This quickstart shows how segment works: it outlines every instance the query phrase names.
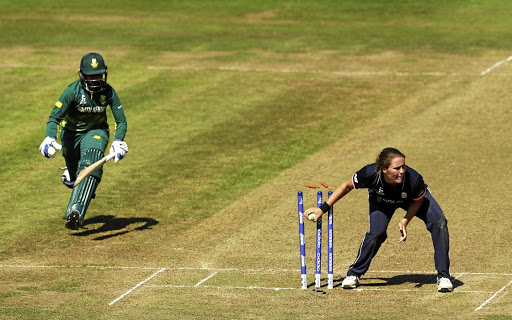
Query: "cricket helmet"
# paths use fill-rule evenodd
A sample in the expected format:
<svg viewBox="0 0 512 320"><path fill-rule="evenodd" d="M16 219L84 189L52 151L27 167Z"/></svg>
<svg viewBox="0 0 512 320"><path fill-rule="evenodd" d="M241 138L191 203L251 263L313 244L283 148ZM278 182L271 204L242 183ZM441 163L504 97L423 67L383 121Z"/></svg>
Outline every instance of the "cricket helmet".
<svg viewBox="0 0 512 320"><path fill-rule="evenodd" d="M82 57L80 65L79 74L83 88L90 92L99 92L103 90L107 81L107 66L106 66L103 58L100 54L91 52L87 54ZM90 75L101 75L101 78L92 80L85 78Z"/></svg>

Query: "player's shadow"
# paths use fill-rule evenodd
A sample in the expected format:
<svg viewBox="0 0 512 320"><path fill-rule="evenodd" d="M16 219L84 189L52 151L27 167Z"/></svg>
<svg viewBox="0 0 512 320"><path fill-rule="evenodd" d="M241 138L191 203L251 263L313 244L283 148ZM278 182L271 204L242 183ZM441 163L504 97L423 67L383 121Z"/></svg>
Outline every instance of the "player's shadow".
<svg viewBox="0 0 512 320"><path fill-rule="evenodd" d="M365 281L362 281L361 286L377 287L382 286L389 286L400 285L409 283L413 283L415 288L420 288L427 284L437 284L437 276L430 274L406 274L402 275L397 275L389 278L383 277L364 278ZM452 279L453 289L464 285L464 283L457 279ZM376 280L376 282L372 282L372 280Z"/></svg>
<svg viewBox="0 0 512 320"><path fill-rule="evenodd" d="M71 234L74 236L82 236L99 235L93 239L94 240L103 240L122 235L134 231L140 231L148 229L159 223L157 220L150 218L117 218L112 215L100 215L84 220L83 227L85 229L80 229L81 231ZM102 224L100 227L92 229L88 229L86 225ZM130 225L140 225L135 228L128 229ZM104 235L100 235L103 233L109 233ZM118 231L114 233L110 233L113 231Z"/></svg>

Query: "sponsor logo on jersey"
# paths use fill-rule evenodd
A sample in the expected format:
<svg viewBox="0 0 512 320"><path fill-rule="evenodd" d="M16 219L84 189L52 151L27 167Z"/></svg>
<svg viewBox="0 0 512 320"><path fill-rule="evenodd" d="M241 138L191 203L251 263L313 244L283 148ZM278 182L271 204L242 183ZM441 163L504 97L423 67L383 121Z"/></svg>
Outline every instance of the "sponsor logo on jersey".
<svg viewBox="0 0 512 320"><path fill-rule="evenodd" d="M378 187L380 188L375 192L380 195L384 195L384 191L382 187Z"/></svg>
<svg viewBox="0 0 512 320"><path fill-rule="evenodd" d="M354 175L354 179L353 177L355 183L358 183L357 173L355 173Z"/></svg>
<svg viewBox="0 0 512 320"><path fill-rule="evenodd" d="M392 204L399 204L404 202L401 200L395 200L383 198L382 197L378 197L378 201L380 199L381 201Z"/></svg>
<svg viewBox="0 0 512 320"><path fill-rule="evenodd" d="M93 107L89 106L78 106L77 109L79 112L86 113L100 113L105 112L106 108L106 106L97 106Z"/></svg>

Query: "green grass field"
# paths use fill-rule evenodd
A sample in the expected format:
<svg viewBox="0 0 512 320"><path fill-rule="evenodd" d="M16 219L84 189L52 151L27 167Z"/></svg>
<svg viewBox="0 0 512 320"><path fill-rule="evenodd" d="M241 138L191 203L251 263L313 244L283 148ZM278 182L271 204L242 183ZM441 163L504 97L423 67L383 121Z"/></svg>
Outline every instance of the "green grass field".
<svg viewBox="0 0 512 320"><path fill-rule="evenodd" d="M512 66L506 59L512 55L511 3L504 1L162 1L0 1L0 96L2 101L0 109L0 319L512 319L512 264L510 204L511 94ZM315 191L304 187L322 180L335 187L390 145L407 154L407 164L421 172L449 220L454 293L437 293L431 239L421 219L410 222L407 245L398 245L398 222L404 213L398 210L388 228L388 236L358 290L348 291L339 287L368 227L366 191L354 191L334 207L334 255L335 288L324 295L300 288L297 191L303 190L307 207L315 205ZM84 230L67 231L62 219L70 194L60 181L62 158L46 159L38 151L52 106L68 84L76 80L80 57L91 51L102 53L110 70L108 80L120 95L128 120L128 156L118 164L107 162L102 182L88 211ZM313 283L314 223L306 223L308 280Z"/></svg>

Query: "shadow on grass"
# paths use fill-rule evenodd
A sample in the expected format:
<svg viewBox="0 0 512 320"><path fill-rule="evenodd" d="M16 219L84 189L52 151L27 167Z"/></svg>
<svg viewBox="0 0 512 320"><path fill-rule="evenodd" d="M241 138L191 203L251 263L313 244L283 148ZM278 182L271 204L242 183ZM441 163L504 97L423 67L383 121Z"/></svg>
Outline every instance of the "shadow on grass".
<svg viewBox="0 0 512 320"><path fill-rule="evenodd" d="M340 278L338 279L333 279L333 288L340 287L342 283L343 279L344 278ZM327 278L322 278L321 280L321 284L322 283L320 288L326 289L327 287ZM313 288L314 291L315 287L315 282L313 281L306 286L309 288Z"/></svg>
<svg viewBox="0 0 512 320"><path fill-rule="evenodd" d="M377 287L383 286L387 286L400 285L408 283L415 283L414 288L420 288L427 284L437 284L437 276L430 274L406 274L402 275L399 275L387 278L387 277L364 278L365 282L361 283L361 286ZM465 284L457 279L452 278L452 282L454 289ZM379 282L372 283L371 280L378 280Z"/></svg>
<svg viewBox="0 0 512 320"><path fill-rule="evenodd" d="M103 240L122 235L134 231L140 231L148 229L159 223L157 220L149 218L117 218L112 215L101 215L88 219L84 220L83 227L86 230L70 234L74 236L84 236L97 235L108 232L108 234L99 236L92 240ZM103 224L99 227L94 229L87 229L87 225L91 224ZM126 230L131 224L144 224L133 229ZM113 231L119 231L114 233L110 233Z"/></svg>

